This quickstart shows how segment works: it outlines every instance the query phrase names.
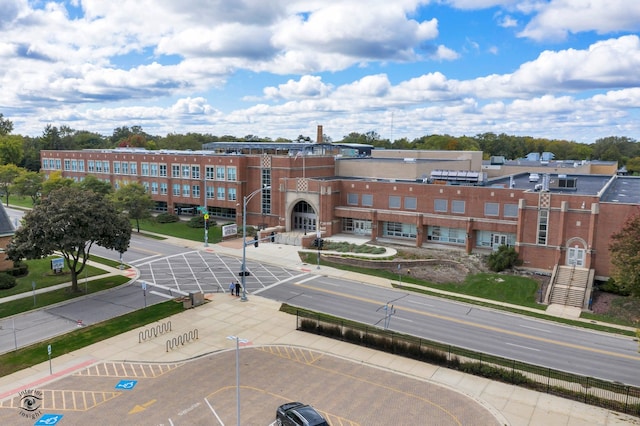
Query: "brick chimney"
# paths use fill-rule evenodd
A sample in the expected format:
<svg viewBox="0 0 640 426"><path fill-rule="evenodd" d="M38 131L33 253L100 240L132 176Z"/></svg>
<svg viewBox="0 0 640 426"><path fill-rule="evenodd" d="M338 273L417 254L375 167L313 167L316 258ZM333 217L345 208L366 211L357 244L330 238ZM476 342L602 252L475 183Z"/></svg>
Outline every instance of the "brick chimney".
<svg viewBox="0 0 640 426"><path fill-rule="evenodd" d="M322 125L318 125L317 128L317 143L322 143L323 141L323 127Z"/></svg>

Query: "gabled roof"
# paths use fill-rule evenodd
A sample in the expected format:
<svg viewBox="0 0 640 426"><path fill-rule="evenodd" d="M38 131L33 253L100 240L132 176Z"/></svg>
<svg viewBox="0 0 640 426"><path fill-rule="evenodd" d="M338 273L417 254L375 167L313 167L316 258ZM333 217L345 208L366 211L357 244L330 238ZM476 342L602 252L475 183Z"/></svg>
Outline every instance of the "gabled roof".
<svg viewBox="0 0 640 426"><path fill-rule="evenodd" d="M3 205L0 202L0 236L11 236L15 234L15 228L12 223L10 218L5 209Z"/></svg>

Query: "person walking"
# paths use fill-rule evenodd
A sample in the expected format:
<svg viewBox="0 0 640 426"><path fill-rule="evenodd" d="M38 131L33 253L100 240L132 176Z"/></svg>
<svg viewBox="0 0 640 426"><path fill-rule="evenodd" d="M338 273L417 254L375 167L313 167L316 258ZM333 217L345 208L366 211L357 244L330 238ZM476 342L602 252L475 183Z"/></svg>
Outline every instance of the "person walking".
<svg viewBox="0 0 640 426"><path fill-rule="evenodd" d="M234 290L236 286L234 282L232 280L229 286L229 289L232 296L234 295Z"/></svg>
<svg viewBox="0 0 640 426"><path fill-rule="evenodd" d="M239 282L237 281L236 280L235 286L236 296L240 296L241 286Z"/></svg>

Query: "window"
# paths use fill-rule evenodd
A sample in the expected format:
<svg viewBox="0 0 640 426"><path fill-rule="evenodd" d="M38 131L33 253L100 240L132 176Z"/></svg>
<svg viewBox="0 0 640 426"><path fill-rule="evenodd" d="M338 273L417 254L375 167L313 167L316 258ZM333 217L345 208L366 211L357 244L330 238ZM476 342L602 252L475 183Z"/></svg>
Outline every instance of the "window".
<svg viewBox="0 0 640 426"><path fill-rule="evenodd" d="M234 167L228 167L227 170L227 180L230 181L235 181L237 180L236 175L236 168Z"/></svg>
<svg viewBox="0 0 640 426"><path fill-rule="evenodd" d="M180 196L180 184L173 184L172 190L173 192L173 196Z"/></svg>
<svg viewBox="0 0 640 426"><path fill-rule="evenodd" d="M396 209L400 209L401 207L401 197L399 196L389 196L389 208Z"/></svg>
<svg viewBox="0 0 640 426"><path fill-rule="evenodd" d="M214 167L212 166L206 166L205 170L205 174L206 180L214 180L215 176L214 171Z"/></svg>
<svg viewBox="0 0 640 426"><path fill-rule="evenodd" d="M90 173L95 171L95 164L93 160L88 160L88 165L87 163L88 168L88 172L90 172ZM46 166L43 168L47 168ZM46 162L46 159L45 160Z"/></svg>
<svg viewBox="0 0 640 426"><path fill-rule="evenodd" d="M133 175L137 175L137 163L133 162L131 162L129 166L130 168L130 174Z"/></svg>
<svg viewBox="0 0 640 426"><path fill-rule="evenodd" d="M229 201L236 201L237 197L236 192L236 188L229 188L227 193L227 197Z"/></svg>
<svg viewBox="0 0 640 426"><path fill-rule="evenodd" d="M172 178L180 178L180 165L172 165Z"/></svg>
<svg viewBox="0 0 640 426"><path fill-rule="evenodd" d="M405 205L405 209L410 210L416 210L417 208L417 198L415 197L405 197L404 201Z"/></svg>
<svg viewBox="0 0 640 426"><path fill-rule="evenodd" d="M192 185L191 189L192 195L195 198L199 198L200 196L200 186L198 185Z"/></svg>
<svg viewBox="0 0 640 426"><path fill-rule="evenodd" d="M66 159L64 161L64 170L66 171L70 171L71 169L71 164L70 160Z"/></svg>
<svg viewBox="0 0 640 426"><path fill-rule="evenodd" d="M444 199L435 199L434 202L434 211L437 212L447 212L448 210L448 201Z"/></svg>
<svg viewBox="0 0 640 426"><path fill-rule="evenodd" d="M149 164L147 163L141 163L141 175L144 176L148 176L149 174Z"/></svg>
<svg viewBox="0 0 640 426"><path fill-rule="evenodd" d="M225 198L225 188L223 187L218 187L217 190L217 199L222 200L226 199Z"/></svg>
<svg viewBox="0 0 640 426"><path fill-rule="evenodd" d="M151 193L154 194L158 194L158 183L156 182L152 182L151 185Z"/></svg>
<svg viewBox="0 0 640 426"><path fill-rule="evenodd" d="M416 224L405 224L397 222L383 222L383 234L386 236L398 237L407 238L415 238L417 235Z"/></svg>
<svg viewBox="0 0 640 426"><path fill-rule="evenodd" d="M78 160L78 169L80 172L84 172L85 170L84 164L85 166L84 160Z"/></svg>
<svg viewBox="0 0 640 426"><path fill-rule="evenodd" d="M129 164L126 162L122 162L121 165L122 170L122 174L129 174Z"/></svg>
<svg viewBox="0 0 640 426"><path fill-rule="evenodd" d="M182 165L181 170L182 168L182 177L183 179L187 179L190 178L190 166L188 165Z"/></svg>
<svg viewBox="0 0 640 426"><path fill-rule="evenodd" d="M497 203L486 202L484 205L484 215L487 216L498 216L499 214L499 204Z"/></svg>
<svg viewBox="0 0 640 426"><path fill-rule="evenodd" d="M194 165L192 166L191 167L191 177L194 179L200 179L200 166L198 165Z"/></svg>
<svg viewBox="0 0 640 426"><path fill-rule="evenodd" d="M548 216L549 210L540 210L538 218L538 234L537 243L540 245L547 245L548 227Z"/></svg>
<svg viewBox="0 0 640 426"><path fill-rule="evenodd" d="M160 164L159 167L159 173L160 177L167 177L167 165L165 164Z"/></svg>
<svg viewBox="0 0 640 426"><path fill-rule="evenodd" d="M145 192L149 193L149 183L145 181L144 182L143 180L142 185L145 189Z"/></svg>
<svg viewBox="0 0 640 426"><path fill-rule="evenodd" d="M362 194L362 206L371 207L373 206L373 195L371 194Z"/></svg>
<svg viewBox="0 0 640 426"><path fill-rule="evenodd" d="M114 174L120 174L120 162L113 161L113 168Z"/></svg>
<svg viewBox="0 0 640 426"><path fill-rule="evenodd" d="M103 167L104 173L109 174L110 172L110 165L108 161L103 161Z"/></svg>
<svg viewBox="0 0 640 426"><path fill-rule="evenodd" d="M77 160L71 160L71 170L75 172L76 170L77 172Z"/></svg>
<svg viewBox="0 0 640 426"><path fill-rule="evenodd" d="M503 207L503 213L505 217L517 217L518 215L518 205L516 204L504 204Z"/></svg>
<svg viewBox="0 0 640 426"><path fill-rule="evenodd" d="M183 197L189 197L190 195L190 185L186 184L182 186L182 193Z"/></svg>
<svg viewBox="0 0 640 426"><path fill-rule="evenodd" d="M217 167L216 168L216 179L221 181L225 180L225 169L223 166L219 166Z"/></svg>
<svg viewBox="0 0 640 426"><path fill-rule="evenodd" d="M264 188L261 195L261 214L271 214L271 183L272 185L271 169L267 168L263 168L261 171L261 182Z"/></svg>
<svg viewBox="0 0 640 426"><path fill-rule="evenodd" d="M451 211L452 213L463 214L465 213L465 201L459 200L452 200L451 205Z"/></svg>
<svg viewBox="0 0 640 426"><path fill-rule="evenodd" d="M354 193L348 193L347 196L347 204L350 205L358 205L358 194Z"/></svg>
<svg viewBox="0 0 640 426"><path fill-rule="evenodd" d="M209 199L214 199L214 194L215 194L213 186L206 186L206 198Z"/></svg>
<svg viewBox="0 0 640 426"><path fill-rule="evenodd" d="M150 166L150 175L153 176L158 176L158 164L156 163L151 163Z"/></svg>
<svg viewBox="0 0 640 426"><path fill-rule="evenodd" d="M61 168L61 161L60 159L56 159L55 162L55 168L56 170L60 170Z"/></svg>
<svg viewBox="0 0 640 426"><path fill-rule="evenodd" d="M168 188L167 183L160 183L160 194L163 195L167 195L168 191Z"/></svg>
<svg viewBox="0 0 640 426"><path fill-rule="evenodd" d="M450 228L438 226L429 226L427 230L427 239L431 241L445 242L449 243L460 244L465 244L466 238L466 230L459 228Z"/></svg>
<svg viewBox="0 0 640 426"><path fill-rule="evenodd" d="M95 165L96 167L96 173L102 173L103 169L103 163L100 161L96 161Z"/></svg>

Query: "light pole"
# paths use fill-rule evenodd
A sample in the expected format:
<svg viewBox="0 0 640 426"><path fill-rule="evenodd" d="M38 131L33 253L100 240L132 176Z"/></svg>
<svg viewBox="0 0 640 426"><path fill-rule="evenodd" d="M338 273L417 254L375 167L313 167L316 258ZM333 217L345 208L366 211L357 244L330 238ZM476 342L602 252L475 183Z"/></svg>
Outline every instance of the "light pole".
<svg viewBox="0 0 640 426"><path fill-rule="evenodd" d="M239 347L240 343L246 344L249 341L241 338L237 336L227 336L227 339L231 340L235 340L236 344L236 387L237 409L237 425L239 426L241 425L240 420L240 382L239 359Z"/></svg>
<svg viewBox="0 0 640 426"><path fill-rule="evenodd" d="M243 230L242 232L243 236L242 241L243 251L242 255L241 278L242 296L240 300L243 302L247 301L245 282L246 280L246 219L246 215L247 205L251 198L262 191L271 189L271 186L265 186L258 189L243 197Z"/></svg>

